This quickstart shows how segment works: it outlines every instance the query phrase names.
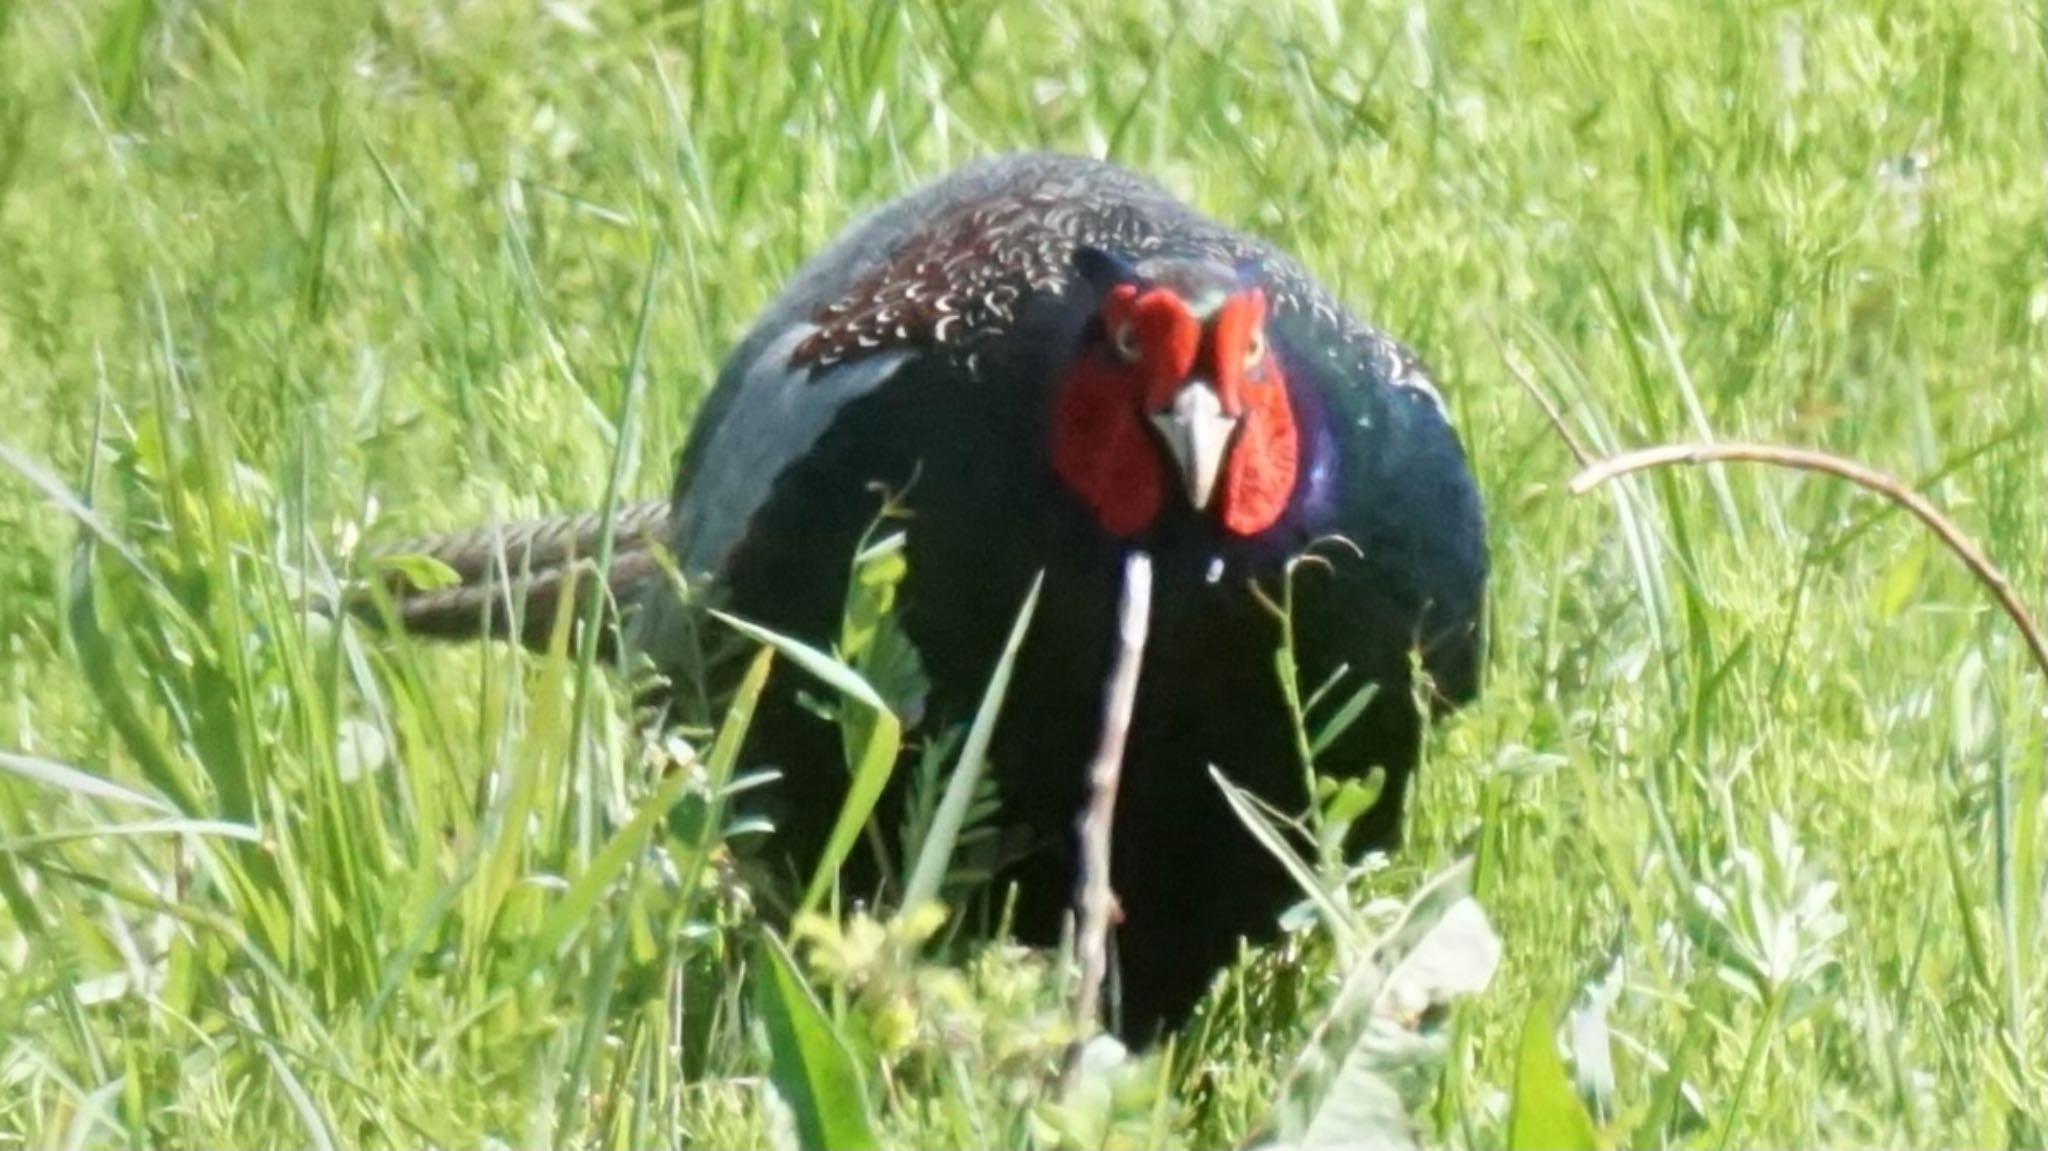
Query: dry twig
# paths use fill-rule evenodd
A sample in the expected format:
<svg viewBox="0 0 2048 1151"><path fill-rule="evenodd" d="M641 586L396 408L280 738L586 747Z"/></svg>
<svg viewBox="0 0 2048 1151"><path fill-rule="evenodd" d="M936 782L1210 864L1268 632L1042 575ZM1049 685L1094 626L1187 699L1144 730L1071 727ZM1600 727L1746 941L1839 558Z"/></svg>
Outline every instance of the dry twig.
<svg viewBox="0 0 2048 1151"><path fill-rule="evenodd" d="M1993 595L2021 633L2037 668L2048 678L2048 640L2006 577L1959 528L1922 495L1895 478L1861 464L1817 451L1758 444L1723 443L1668 445L1630 452L1590 465L1571 480L1570 491L1581 495L1616 477L1638 471L1677 464L1700 464L1718 462L1755 462L1838 477L1877 494L1909 512L1936 534Z"/></svg>
<svg viewBox="0 0 2048 1151"><path fill-rule="evenodd" d="M1114 901L1110 872L1111 834L1123 754L1136 697L1143 654L1147 640L1152 591L1152 567L1148 554L1134 551L1126 560L1120 605L1118 642L1106 694L1103 720L1097 750L1089 768L1090 798L1079 824L1081 877L1077 899L1076 947L1082 975L1074 1006L1077 1032L1085 1038L1100 1025L1102 988L1108 963L1107 939Z"/></svg>

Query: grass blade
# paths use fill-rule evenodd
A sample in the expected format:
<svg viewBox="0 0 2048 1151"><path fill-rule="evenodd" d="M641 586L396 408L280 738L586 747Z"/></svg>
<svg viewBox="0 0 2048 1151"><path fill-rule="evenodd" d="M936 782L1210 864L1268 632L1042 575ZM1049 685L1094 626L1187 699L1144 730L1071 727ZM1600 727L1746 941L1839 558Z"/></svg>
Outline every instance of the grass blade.
<svg viewBox="0 0 2048 1151"><path fill-rule="evenodd" d="M841 661L795 639L715 610L712 615L749 637L772 648L846 698L866 708L872 717L852 766L852 782L821 859L800 904L800 911L814 910L829 889L887 785L902 744L902 723L871 684L858 672Z"/></svg>
<svg viewBox="0 0 2048 1151"><path fill-rule="evenodd" d="M534 964L550 962L562 945L592 916L600 897L613 881L626 872L629 864L645 849L650 832L663 820L689 787L690 774L685 766L669 773L623 827L595 854L590 864L548 912L530 944Z"/></svg>
<svg viewBox="0 0 2048 1151"><path fill-rule="evenodd" d="M869 1117L865 1088L857 1067L784 943L771 933L764 933L757 949L755 1001L768 1035L771 1058L771 1081L794 1115L803 1148L855 1150L880 1146Z"/></svg>
<svg viewBox="0 0 2048 1151"><path fill-rule="evenodd" d="M1509 1151L1591 1151L1601 1144L1591 1119L1575 1092L1555 1048L1553 1015L1549 1007L1540 1001L1532 1007L1522 1030L1507 1137Z"/></svg>
<svg viewBox="0 0 2048 1151"><path fill-rule="evenodd" d="M107 841L124 837L208 835L250 843L262 843L262 834L257 828L234 822L173 817L159 820L103 824L45 832L0 840L0 854L28 852L35 849L80 841Z"/></svg>
<svg viewBox="0 0 2048 1151"><path fill-rule="evenodd" d="M845 697L877 712L885 712L889 710L879 693L856 671L837 659L798 640L722 612L712 611L712 615L749 638L775 649L793 663Z"/></svg>
<svg viewBox="0 0 2048 1151"><path fill-rule="evenodd" d="M1264 811L1256 797L1233 783L1214 766L1209 769L1210 777L1222 791L1229 806L1253 837L1279 861L1303 892L1314 904L1345 955L1354 956L1359 943L1359 933L1352 915L1340 897L1328 890L1317 876L1313 867L1290 846L1284 833Z"/></svg>
<svg viewBox="0 0 2048 1151"><path fill-rule="evenodd" d="M905 886L904 908L914 909L938 896L951 855L986 764L988 750L1023 640L1036 609L1043 582L1042 572L1032 583L979 706L958 761Z"/></svg>
<svg viewBox="0 0 2048 1151"><path fill-rule="evenodd" d="M801 902L800 911L814 910L836 880L839 870L849 855L887 785L901 747L902 728L894 713L884 709L875 715L863 748L854 766L852 783L817 868Z"/></svg>
<svg viewBox="0 0 2048 1151"><path fill-rule="evenodd" d="M134 804L167 814L175 814L175 808L161 800L73 767L51 761L0 751L0 769L41 784L76 794Z"/></svg>

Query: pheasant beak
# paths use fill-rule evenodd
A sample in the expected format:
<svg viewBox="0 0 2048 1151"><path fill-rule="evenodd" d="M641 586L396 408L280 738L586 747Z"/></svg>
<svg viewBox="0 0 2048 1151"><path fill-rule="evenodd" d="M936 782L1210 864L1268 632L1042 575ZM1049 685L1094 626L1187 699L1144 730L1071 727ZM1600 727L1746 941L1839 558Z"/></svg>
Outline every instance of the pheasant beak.
<svg viewBox="0 0 2048 1151"><path fill-rule="evenodd" d="M1205 381L1193 380L1181 389L1169 407L1150 416L1180 470L1191 506L1205 511L1213 497L1229 445L1241 417L1226 414L1216 389Z"/></svg>

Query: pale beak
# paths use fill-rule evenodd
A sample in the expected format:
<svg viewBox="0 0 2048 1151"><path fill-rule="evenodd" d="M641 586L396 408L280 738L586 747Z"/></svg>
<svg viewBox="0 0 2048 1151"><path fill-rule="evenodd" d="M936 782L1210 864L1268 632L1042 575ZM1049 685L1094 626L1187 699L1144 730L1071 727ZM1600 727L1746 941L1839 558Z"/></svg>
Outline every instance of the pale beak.
<svg viewBox="0 0 2048 1151"><path fill-rule="evenodd" d="M1207 382L1193 381L1181 389L1170 408L1151 416L1182 474L1189 501L1196 510L1205 510L1212 498L1232 436L1240 418L1225 414L1219 394Z"/></svg>

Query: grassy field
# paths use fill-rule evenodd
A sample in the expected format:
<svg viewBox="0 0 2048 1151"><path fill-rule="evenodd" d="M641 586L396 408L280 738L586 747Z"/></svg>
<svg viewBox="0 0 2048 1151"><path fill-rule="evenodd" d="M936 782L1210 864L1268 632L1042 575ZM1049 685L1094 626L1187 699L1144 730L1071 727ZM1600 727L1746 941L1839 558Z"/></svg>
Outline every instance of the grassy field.
<svg viewBox="0 0 2048 1151"><path fill-rule="evenodd" d="M2048 1139L2048 792L2042 682L1985 592L1910 519L1832 482L1743 466L1664 472L1572 496L1573 458L1516 378L1551 394L1593 452L1707 437L1805 444L1861 458L1926 490L2038 601L2048 544L2043 395L2048 161L2042 13L2018 2L1416 4L929 1L667 4L0 0L0 887L0 1146L786 1146L788 1116L767 1101L768 1044L739 1010L753 983L746 894L726 881L701 803L664 792L616 678L510 650L452 651L309 621L293 604L348 570L358 548L425 530L598 503L616 466L629 495L656 494L723 353L786 274L854 211L976 154L1041 145L1115 156L1288 248L1436 368L1491 508L1493 644L1484 699L1435 733L1403 855L1353 894L1398 900L1461 854L1478 853L1476 892L1506 948L1493 984L1457 1007L1415 1121L1430 1145L1501 1146L1531 1010L1558 1013L1565 1059L1614 1143L1685 1146L2042 1146ZM1262 1127L1330 975L1312 932L1252 965L1208 1029L1056 1106L1036 1089L1061 1040L1058 971L998 949L968 963L840 954L899 995L849 994L861 972L818 973L868 1052L866 1093L888 1144L1236 1143ZM646 389L628 388L644 292Z"/></svg>

